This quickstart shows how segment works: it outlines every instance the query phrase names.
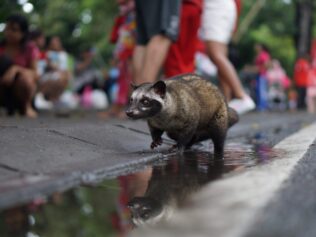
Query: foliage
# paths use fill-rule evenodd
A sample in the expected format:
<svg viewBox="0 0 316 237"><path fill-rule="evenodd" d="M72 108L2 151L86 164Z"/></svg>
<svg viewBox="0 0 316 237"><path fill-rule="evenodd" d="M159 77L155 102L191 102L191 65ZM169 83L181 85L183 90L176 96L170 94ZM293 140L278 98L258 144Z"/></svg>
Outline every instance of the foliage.
<svg viewBox="0 0 316 237"><path fill-rule="evenodd" d="M56 236L60 237L79 236L85 237L98 236L115 236L116 231L113 227L111 220L111 214L117 212L116 205L118 201L118 192L119 188L117 182L113 180L106 180L103 184L115 187L118 190L110 190L100 187L93 188L83 187L69 191L61 195L59 203L50 203L42 207L42 209L34 214L34 216L36 223L32 230L32 231L40 236L54 237Z"/></svg>
<svg viewBox="0 0 316 237"><path fill-rule="evenodd" d="M279 59L290 75L292 70L296 52L293 38L295 31L294 23L295 9L293 3L286 3L282 0L276 0L274 1L266 1L264 6L256 17L239 43L239 47L241 51L241 57L244 61L244 63L252 63L255 56L254 47L255 43L262 43L268 46L271 52L272 57ZM242 22L247 13L248 13L256 0L243 0L243 10L240 21Z"/></svg>
<svg viewBox="0 0 316 237"><path fill-rule="evenodd" d="M90 46L94 46L100 53L101 58L107 62L111 54L113 47L108 40L114 18L118 12L118 8L115 0L101 1L103 0L56 0L52 1L44 0L1 0L5 3L0 5L0 23L5 21L5 18L12 12L22 12L22 7L21 2L28 2L34 5L34 10L27 15L33 27L38 27L44 30L47 35L60 35L66 49L72 54L77 55L83 47ZM240 52L240 64L242 65L253 61L254 55L253 47L256 42L264 43L270 47L273 57L280 59L282 64L286 67L287 71L291 73L296 55L296 51L293 39L296 31L295 24L295 12L296 2L301 0L265 0L264 6L259 12L253 21L237 46ZM243 0L243 9L240 20L241 23L252 7L258 0ZM316 25L314 25L313 32L316 36ZM316 11L313 17L316 18Z"/></svg>
<svg viewBox="0 0 316 237"><path fill-rule="evenodd" d="M109 58L111 54L113 46L109 42L109 36L115 16L119 12L115 0L106 1L98 0L72 0L68 1L60 0L49 1L37 0L29 0L29 3L33 4L34 10L29 14L25 14L29 19L32 28L39 28L43 30L47 36L51 36L56 35L60 36L65 47L70 53L78 56L81 49L90 46L95 47L101 54L103 58ZM3 23L9 14L16 12L23 13L22 6L18 4L18 1L6 0L6 4L1 4L0 9L0 23Z"/></svg>

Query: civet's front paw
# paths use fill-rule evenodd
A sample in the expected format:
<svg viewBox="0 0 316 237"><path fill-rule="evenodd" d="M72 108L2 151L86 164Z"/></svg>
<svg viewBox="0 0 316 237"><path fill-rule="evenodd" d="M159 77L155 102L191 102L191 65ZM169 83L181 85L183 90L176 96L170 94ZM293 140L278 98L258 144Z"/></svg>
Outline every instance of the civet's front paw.
<svg viewBox="0 0 316 237"><path fill-rule="evenodd" d="M163 139L159 138L157 139L152 142L150 147L152 148L150 149L153 149L158 146L162 145L162 140Z"/></svg>

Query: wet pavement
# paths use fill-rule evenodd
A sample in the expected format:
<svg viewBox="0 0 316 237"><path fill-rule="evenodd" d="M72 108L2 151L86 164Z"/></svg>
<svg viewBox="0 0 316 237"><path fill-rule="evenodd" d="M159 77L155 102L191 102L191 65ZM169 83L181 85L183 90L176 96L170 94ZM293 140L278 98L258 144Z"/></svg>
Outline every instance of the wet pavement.
<svg viewBox="0 0 316 237"><path fill-rule="evenodd" d="M253 113L243 117L238 125L230 130L226 144L224 161L214 160L211 143L207 142L195 146L193 151L187 152L181 157L177 154L167 152L173 141L166 139L164 146L157 151L148 150L150 139L145 122L122 121L114 120L106 123L93 117L77 117L57 119L51 116L39 121L12 119L1 120L0 129L2 135L0 155L0 209L0 224L1 236L121 236L139 225L152 224L168 217L177 209L190 205L190 197L212 181L243 172L255 166L266 164L276 159L281 159L284 151L272 149L274 145L289 135L314 121L315 117L304 113L291 114L270 113L264 114Z"/></svg>
<svg viewBox="0 0 316 237"><path fill-rule="evenodd" d="M203 186L232 172L240 172L255 165L268 162L281 156L282 151L276 151L267 146L261 146L245 144L237 144L231 143L226 148L224 160L215 160L211 153L198 151L187 152L181 157L177 154L166 157L147 166L144 170L104 181L98 184L80 187L63 193L57 191L48 197L43 196L37 198L30 203L5 210L0 214L1 226L3 237L20 236L117 236L127 233L139 225L152 224L168 217L169 213L186 205L191 195L199 191Z"/></svg>

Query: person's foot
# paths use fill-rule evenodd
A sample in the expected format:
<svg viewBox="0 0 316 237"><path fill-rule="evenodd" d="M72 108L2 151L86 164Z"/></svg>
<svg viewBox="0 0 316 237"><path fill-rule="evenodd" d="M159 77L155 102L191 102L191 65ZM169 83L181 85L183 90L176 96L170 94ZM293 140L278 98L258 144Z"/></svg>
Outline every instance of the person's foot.
<svg viewBox="0 0 316 237"><path fill-rule="evenodd" d="M26 111L25 116L29 118L37 118L38 115L36 111L30 106L29 105L26 109Z"/></svg>
<svg viewBox="0 0 316 237"><path fill-rule="evenodd" d="M115 115L110 111L102 111L104 112L99 112L98 115L99 118L104 119L109 119L114 117Z"/></svg>
<svg viewBox="0 0 316 237"><path fill-rule="evenodd" d="M103 119L115 118L124 119L128 116L125 115L124 107L120 105L115 104L112 106L106 111L98 113L98 116Z"/></svg>
<svg viewBox="0 0 316 237"><path fill-rule="evenodd" d="M247 95L240 99L235 99L231 100L228 104L228 106L234 109L239 115L244 114L256 108L254 101Z"/></svg>
<svg viewBox="0 0 316 237"><path fill-rule="evenodd" d="M123 120L128 118L126 114L125 110L122 110L116 114L116 118Z"/></svg>
<svg viewBox="0 0 316 237"><path fill-rule="evenodd" d="M43 94L39 92L39 93L36 94L35 99L35 107L40 110L42 109L45 110L51 110L53 107L53 103L50 101L46 100Z"/></svg>

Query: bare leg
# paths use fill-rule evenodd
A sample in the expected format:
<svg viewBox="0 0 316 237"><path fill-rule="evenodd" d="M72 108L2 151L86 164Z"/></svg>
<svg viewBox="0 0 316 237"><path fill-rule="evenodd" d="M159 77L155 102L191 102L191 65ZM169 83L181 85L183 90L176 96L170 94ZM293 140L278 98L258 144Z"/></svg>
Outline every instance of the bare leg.
<svg viewBox="0 0 316 237"><path fill-rule="evenodd" d="M20 113L24 114L28 117L32 118L36 118L37 117L37 113L36 112L32 107L32 99L35 93L36 89L36 87L35 82L33 78L27 75L21 75L13 85L13 93L15 98L19 105L19 107Z"/></svg>
<svg viewBox="0 0 316 237"><path fill-rule="evenodd" d="M232 91L229 85L229 84L222 80L219 81L221 89L227 101L230 101L232 98ZM220 78L221 78L220 74L219 77Z"/></svg>
<svg viewBox="0 0 316 237"><path fill-rule="evenodd" d="M134 68L134 82L137 84L141 84L147 82L151 82L149 83L155 82L164 62L171 44L172 43L170 39L162 35L157 35L152 37L148 44L145 48L139 48L142 46L137 46L134 55L134 64L133 62Z"/></svg>
<svg viewBox="0 0 316 237"><path fill-rule="evenodd" d="M228 100L232 97L228 94L232 94L233 97L239 98L243 98L245 95L245 93L239 79L235 69L229 60L227 56L228 48L227 50L227 45L218 42L212 41L206 41L206 46L208 54L210 58L217 67L219 75L219 79L222 86L224 90L224 93ZM230 88L230 93L228 88Z"/></svg>
<svg viewBox="0 0 316 237"><path fill-rule="evenodd" d="M141 84L141 80L140 80L142 72L142 70L144 62L145 54L146 50L145 46L143 46L137 45L134 50L133 54L132 67L133 71L133 75L132 79L133 83L137 85Z"/></svg>
<svg viewBox="0 0 316 237"><path fill-rule="evenodd" d="M315 114L315 97L311 96L307 96L307 106L308 112L313 114L314 112Z"/></svg>

